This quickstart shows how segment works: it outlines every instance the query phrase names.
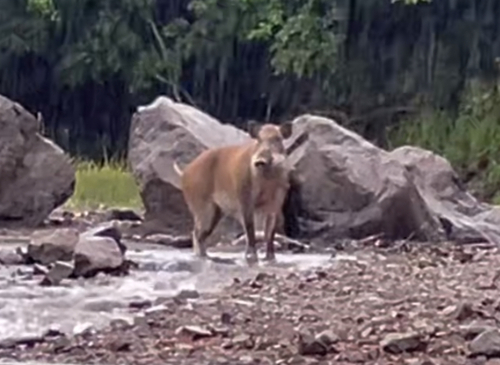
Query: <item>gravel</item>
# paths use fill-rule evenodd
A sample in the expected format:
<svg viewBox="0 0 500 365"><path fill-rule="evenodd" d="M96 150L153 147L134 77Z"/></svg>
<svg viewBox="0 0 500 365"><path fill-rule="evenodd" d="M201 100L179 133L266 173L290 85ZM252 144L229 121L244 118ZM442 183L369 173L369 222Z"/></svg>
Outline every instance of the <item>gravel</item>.
<svg viewBox="0 0 500 365"><path fill-rule="evenodd" d="M449 244L437 245L417 244L398 248L364 248L355 253L358 260L341 260L333 267L302 272L276 272L264 269L250 280L234 279L230 286L217 294L186 295L164 300L145 309L140 306L130 309L138 312L134 322L114 321L103 331L87 331L71 338L55 331L38 338L10 340L0 343L0 359L22 361L39 361L52 363L119 364L175 364L179 365L230 364L412 364L416 365L449 364L500 364L500 288L500 255L497 248L460 247Z"/></svg>

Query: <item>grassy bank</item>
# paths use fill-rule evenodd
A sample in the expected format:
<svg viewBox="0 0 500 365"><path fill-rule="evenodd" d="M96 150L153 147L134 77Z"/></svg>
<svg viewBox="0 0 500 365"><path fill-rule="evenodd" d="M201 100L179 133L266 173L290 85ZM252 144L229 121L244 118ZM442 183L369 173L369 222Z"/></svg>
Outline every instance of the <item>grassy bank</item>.
<svg viewBox="0 0 500 365"><path fill-rule="evenodd" d="M488 89L476 86L465 96L457 117L444 112L428 110L415 119L407 121L389 133L393 148L403 145L416 145L433 151L447 158L473 193L479 198L500 205L500 95L496 86Z"/></svg>
<svg viewBox="0 0 500 365"><path fill-rule="evenodd" d="M66 205L68 208L81 210L86 209L95 209L102 206L111 207L118 207L141 208L142 204L136 184L131 174L127 169L124 163L111 162L100 165L92 162L82 161L75 162L77 168L75 193Z"/></svg>

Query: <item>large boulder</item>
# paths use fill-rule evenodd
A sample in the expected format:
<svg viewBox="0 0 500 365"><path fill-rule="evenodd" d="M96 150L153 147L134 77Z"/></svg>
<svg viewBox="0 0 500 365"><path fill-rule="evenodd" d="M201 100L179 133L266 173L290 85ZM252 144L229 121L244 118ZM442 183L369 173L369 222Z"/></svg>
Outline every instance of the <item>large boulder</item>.
<svg viewBox="0 0 500 365"><path fill-rule="evenodd" d="M355 133L344 128L331 119L310 115L303 115L293 120L294 129L292 137L286 141L292 173L292 186L284 208L286 233L291 237L328 242L341 238L360 238L379 233L390 239L414 239L428 241L454 240L460 242L498 241L500 237L500 209L479 202L461 187L454 171L446 160L428 151L411 147L404 147L388 152L373 145ZM192 223L179 189L179 178L172 167L175 160L182 168L206 148L242 142L249 138L246 133L228 125L222 125L213 118L192 107L161 97L151 105L140 109L133 117L130 142L129 161L140 187L146 208L145 220L156 222L170 234L187 234L191 229ZM222 229L233 229L234 235L241 232L237 224Z"/></svg>
<svg viewBox="0 0 500 365"><path fill-rule="evenodd" d="M430 151L411 146L404 146L394 150L389 154L406 167L411 179L417 187L421 195L429 208L441 221L449 239L461 243L489 242L494 243L500 242L500 208L480 202L471 195L460 182L456 173L446 159Z"/></svg>
<svg viewBox="0 0 500 365"><path fill-rule="evenodd" d="M73 194L75 183L75 171L68 156L55 144L38 133L40 129L39 120L27 111L20 105L0 95L0 226L36 226L42 223L55 208L61 205Z"/></svg>
<svg viewBox="0 0 500 365"><path fill-rule="evenodd" d="M148 106L138 108L137 112L132 117L128 156L129 165L139 186L141 195L145 208L145 226L153 227L151 233L163 232L168 234L175 233L188 234L192 228L192 220L189 214L180 190L180 180L173 166L174 160L182 169L204 149L242 142L250 138L247 133L233 126L222 124L210 116L195 108L185 104L175 102L168 98L161 96ZM238 230L237 224L230 219L226 219L220 226L231 226ZM220 233L224 230L219 229L213 235Z"/></svg>
<svg viewBox="0 0 500 365"><path fill-rule="evenodd" d="M330 242L337 238L361 238L369 235L382 233L389 238L411 238L423 240L439 240L443 238L443 231L439 221L429 208L411 179L405 167L385 151L372 144L353 132L342 127L330 119L311 115L303 115L293 121L294 131L292 137L288 142L290 152L289 161L299 182L297 190L292 193L297 194L295 215L298 225L297 236L312 239L319 239Z"/></svg>

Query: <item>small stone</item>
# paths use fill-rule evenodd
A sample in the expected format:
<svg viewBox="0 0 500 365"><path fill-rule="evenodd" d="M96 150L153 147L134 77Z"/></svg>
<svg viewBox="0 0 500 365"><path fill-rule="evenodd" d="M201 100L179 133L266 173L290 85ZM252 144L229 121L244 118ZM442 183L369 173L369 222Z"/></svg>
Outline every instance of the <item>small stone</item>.
<svg viewBox="0 0 500 365"><path fill-rule="evenodd" d="M418 333L391 333L386 335L380 344L383 351L393 354L400 354L406 352L410 352L422 350L426 347L426 344Z"/></svg>
<svg viewBox="0 0 500 365"><path fill-rule="evenodd" d="M133 323L121 318L117 318L119 319L115 319L110 322L110 327L115 330L123 330L132 327Z"/></svg>
<svg viewBox="0 0 500 365"><path fill-rule="evenodd" d="M25 259L22 255L17 252L5 249L1 249L3 250L0 250L0 264L9 266L18 265L22 265L26 263Z"/></svg>
<svg viewBox="0 0 500 365"><path fill-rule="evenodd" d="M130 351L132 344L131 340L120 338L112 342L109 347L111 351L116 352L121 352Z"/></svg>
<svg viewBox="0 0 500 365"><path fill-rule="evenodd" d="M232 323L232 316L228 313L225 312L221 314L221 323L225 325L228 325Z"/></svg>
<svg viewBox="0 0 500 365"><path fill-rule="evenodd" d="M59 353L63 352L66 348L70 346L71 342L67 337L63 336L62 337L58 337L50 341L51 346L51 350L55 353Z"/></svg>
<svg viewBox="0 0 500 365"><path fill-rule="evenodd" d="M306 334L298 333L297 335L298 339L298 343L297 345L298 349L298 353L303 356L325 356L329 351L329 346L327 346L322 342L317 340Z"/></svg>
<svg viewBox="0 0 500 365"><path fill-rule="evenodd" d="M178 328L175 332L176 335L185 335L191 337L193 341L202 338L211 337L214 335L213 332L205 328L199 326L189 325L187 326L182 326Z"/></svg>
<svg viewBox="0 0 500 365"><path fill-rule="evenodd" d="M133 301L129 303L129 308L138 309L150 308L152 305L152 304L151 300L144 299L146 300L141 300Z"/></svg>
<svg viewBox="0 0 500 365"><path fill-rule="evenodd" d="M95 329L92 323L86 322L82 322L84 323L79 323L73 327L73 335L86 335L95 332Z"/></svg>
<svg viewBox="0 0 500 365"><path fill-rule="evenodd" d="M256 363L253 357L252 357L248 355L244 355L239 358L239 363L242 364L247 365L245 364L251 365L249 364L254 364Z"/></svg>
<svg viewBox="0 0 500 365"><path fill-rule="evenodd" d="M49 271L49 270L46 266L39 264L34 264L33 269L33 274L36 275L46 275Z"/></svg>
<svg viewBox="0 0 500 365"><path fill-rule="evenodd" d="M316 335L315 340L322 343L327 347L328 347L338 342L339 340L338 336L330 330L326 330Z"/></svg>
<svg viewBox="0 0 500 365"><path fill-rule="evenodd" d="M252 337L252 336L246 334L242 334L237 336L232 339L232 344L236 347L244 349L251 349L255 346L255 342Z"/></svg>
<svg viewBox="0 0 500 365"><path fill-rule="evenodd" d="M442 312L443 315L450 317L458 321L463 321L473 316L474 312L473 308L471 304L466 302L463 302L456 305L449 306L445 308Z"/></svg>
<svg viewBox="0 0 500 365"><path fill-rule="evenodd" d="M479 356L483 355L489 357L500 357L500 331L496 329L491 330L487 330L478 335L469 345L470 355L473 356Z"/></svg>
<svg viewBox="0 0 500 365"><path fill-rule="evenodd" d="M64 279L69 278L73 272L74 268L74 264L70 262L60 261L56 261L48 271L45 276L40 285L58 285Z"/></svg>
<svg viewBox="0 0 500 365"><path fill-rule="evenodd" d="M183 289L174 297L179 300L196 299L200 297L200 296L199 292L195 290Z"/></svg>

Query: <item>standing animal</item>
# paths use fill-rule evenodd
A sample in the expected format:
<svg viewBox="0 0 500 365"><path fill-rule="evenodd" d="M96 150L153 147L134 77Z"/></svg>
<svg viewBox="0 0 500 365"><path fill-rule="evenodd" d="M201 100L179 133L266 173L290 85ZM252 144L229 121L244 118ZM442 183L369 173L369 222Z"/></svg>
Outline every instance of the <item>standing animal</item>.
<svg viewBox="0 0 500 365"><path fill-rule="evenodd" d="M200 154L181 171L174 161L174 168L181 177L181 188L186 203L194 221L194 228L192 232L193 248L195 254L200 257L207 257L205 241L209 237L224 214L229 215L237 219L243 227L246 236L245 259L249 265L258 263L254 218L257 213L265 216L264 235L266 246L266 261L275 261L274 239L277 219L280 214L289 186L289 170L286 164L286 152L283 141L292 135L292 126L290 122L280 125L249 122L248 130L252 140L245 144L228 146L206 150Z"/></svg>

